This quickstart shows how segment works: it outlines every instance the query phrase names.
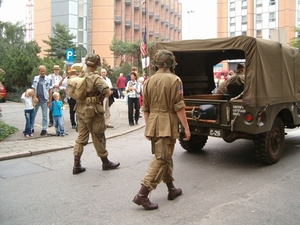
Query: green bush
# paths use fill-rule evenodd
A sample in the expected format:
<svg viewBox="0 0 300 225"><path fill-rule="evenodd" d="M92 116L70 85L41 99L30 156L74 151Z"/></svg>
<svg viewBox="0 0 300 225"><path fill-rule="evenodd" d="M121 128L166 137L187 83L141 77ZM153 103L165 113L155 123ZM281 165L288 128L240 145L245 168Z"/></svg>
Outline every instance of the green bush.
<svg viewBox="0 0 300 225"><path fill-rule="evenodd" d="M13 134L18 131L18 128L11 126L10 126L5 123L0 119L0 141L2 141L8 136L12 134Z"/></svg>
<svg viewBox="0 0 300 225"><path fill-rule="evenodd" d="M21 99L21 97L22 93L26 91L26 88L22 87L24 88L20 87L14 87L13 92L9 92L8 91L6 100L16 102L22 102Z"/></svg>

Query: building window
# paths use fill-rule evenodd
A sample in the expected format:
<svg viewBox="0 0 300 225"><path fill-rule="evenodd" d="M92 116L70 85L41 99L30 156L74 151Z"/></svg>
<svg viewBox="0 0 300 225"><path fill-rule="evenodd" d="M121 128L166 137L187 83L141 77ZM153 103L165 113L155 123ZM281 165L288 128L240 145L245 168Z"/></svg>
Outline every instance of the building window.
<svg viewBox="0 0 300 225"><path fill-rule="evenodd" d="M77 38L79 43L83 43L83 31L78 31L77 34Z"/></svg>
<svg viewBox="0 0 300 225"><path fill-rule="evenodd" d="M247 35L247 31L242 31L242 35L246 35L245 36Z"/></svg>
<svg viewBox="0 0 300 225"><path fill-rule="evenodd" d="M262 31L261 30L257 30L256 33L256 38L262 38Z"/></svg>
<svg viewBox="0 0 300 225"><path fill-rule="evenodd" d="M242 9L247 9L247 0L243 0L242 3Z"/></svg>
<svg viewBox="0 0 300 225"><path fill-rule="evenodd" d="M230 11L235 11L235 2L231 2L230 5Z"/></svg>
<svg viewBox="0 0 300 225"><path fill-rule="evenodd" d="M270 0L269 3L270 7L271 6L276 4L276 1L274 0Z"/></svg>
<svg viewBox="0 0 300 225"><path fill-rule="evenodd" d="M262 14L257 14L256 17L256 22L257 24L262 23Z"/></svg>
<svg viewBox="0 0 300 225"><path fill-rule="evenodd" d="M269 15L269 22L275 22L276 18L275 16L275 12L271 12Z"/></svg>
<svg viewBox="0 0 300 225"><path fill-rule="evenodd" d="M79 17L78 20L78 29L84 29L84 24L83 26L84 22L84 21L82 17Z"/></svg>
<svg viewBox="0 0 300 225"><path fill-rule="evenodd" d="M230 20L230 26L235 26L235 17L231 17Z"/></svg>
<svg viewBox="0 0 300 225"><path fill-rule="evenodd" d="M235 32L230 32L230 37L234 37L235 36Z"/></svg>
<svg viewBox="0 0 300 225"><path fill-rule="evenodd" d="M242 16L242 23L243 25L247 24L247 16Z"/></svg>
<svg viewBox="0 0 300 225"><path fill-rule="evenodd" d="M256 0L256 7L262 7L262 0Z"/></svg>

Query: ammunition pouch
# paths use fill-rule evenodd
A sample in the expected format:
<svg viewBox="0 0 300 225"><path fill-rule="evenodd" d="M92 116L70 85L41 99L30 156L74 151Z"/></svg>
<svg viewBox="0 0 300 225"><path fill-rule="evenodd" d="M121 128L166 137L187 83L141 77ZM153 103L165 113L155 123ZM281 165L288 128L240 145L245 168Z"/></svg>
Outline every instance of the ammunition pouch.
<svg viewBox="0 0 300 225"><path fill-rule="evenodd" d="M89 118L90 117L94 117L95 111L94 106L87 106L85 107L84 108L84 112L85 116Z"/></svg>

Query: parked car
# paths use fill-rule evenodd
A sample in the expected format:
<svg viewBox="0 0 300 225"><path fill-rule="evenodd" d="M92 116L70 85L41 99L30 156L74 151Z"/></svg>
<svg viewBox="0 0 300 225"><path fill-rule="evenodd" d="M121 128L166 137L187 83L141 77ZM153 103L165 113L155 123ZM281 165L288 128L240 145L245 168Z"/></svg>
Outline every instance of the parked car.
<svg viewBox="0 0 300 225"><path fill-rule="evenodd" d="M7 93L5 86L0 82L0 101L5 102L6 101Z"/></svg>

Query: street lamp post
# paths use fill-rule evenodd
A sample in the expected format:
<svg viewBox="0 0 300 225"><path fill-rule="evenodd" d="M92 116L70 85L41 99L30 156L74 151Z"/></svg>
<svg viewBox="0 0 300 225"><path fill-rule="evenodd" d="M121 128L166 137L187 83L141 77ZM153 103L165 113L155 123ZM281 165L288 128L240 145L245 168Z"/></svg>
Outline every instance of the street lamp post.
<svg viewBox="0 0 300 225"><path fill-rule="evenodd" d="M189 14L189 27L188 30L189 28L188 32L189 36L188 38L190 39L190 25L191 27L190 22L190 14L196 12L192 10L190 10L186 12Z"/></svg>

